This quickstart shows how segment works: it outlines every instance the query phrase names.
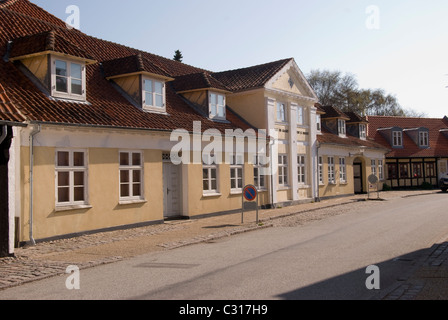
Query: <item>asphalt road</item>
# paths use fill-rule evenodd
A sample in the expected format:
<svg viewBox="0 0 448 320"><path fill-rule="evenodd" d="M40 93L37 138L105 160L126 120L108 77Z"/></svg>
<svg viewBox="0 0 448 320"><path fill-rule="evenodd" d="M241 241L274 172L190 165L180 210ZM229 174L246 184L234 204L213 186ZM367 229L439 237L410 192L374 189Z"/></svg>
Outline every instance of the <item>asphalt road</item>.
<svg viewBox="0 0 448 320"><path fill-rule="evenodd" d="M281 225L224 239L212 243L200 244L163 252L147 254L128 260L80 271L79 290L68 290L65 283L69 275L52 278L6 290L0 292L0 299L17 299L60 300L81 299L106 300L113 299L152 300L156 299L169 300L236 300L357 299L373 299L380 296L389 288L412 272L414 263L433 244L448 237L448 198L445 193L422 196L396 199L365 206L360 210L355 206L346 213L303 225L297 225L291 218ZM368 275L365 270L370 264L379 267L380 290L370 290L365 286Z"/></svg>

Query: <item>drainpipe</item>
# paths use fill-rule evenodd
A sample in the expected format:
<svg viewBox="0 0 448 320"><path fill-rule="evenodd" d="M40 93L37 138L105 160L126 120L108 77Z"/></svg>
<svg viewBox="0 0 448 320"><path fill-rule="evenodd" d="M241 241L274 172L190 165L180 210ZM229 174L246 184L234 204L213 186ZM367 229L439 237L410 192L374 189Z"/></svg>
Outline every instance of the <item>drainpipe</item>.
<svg viewBox="0 0 448 320"><path fill-rule="evenodd" d="M315 196L317 195L317 198L314 200L317 202L321 202L320 195L320 185L319 160L319 151L321 146L319 142L316 142L316 161L317 167L316 165L317 180Z"/></svg>
<svg viewBox="0 0 448 320"><path fill-rule="evenodd" d="M30 160L30 186L29 207L29 214L30 220L29 231L29 235L32 246L36 245L36 243L33 236L33 202L34 204L33 197L33 180L34 152L34 138L37 134L41 132L41 126L39 123L32 131L29 136Z"/></svg>
<svg viewBox="0 0 448 320"><path fill-rule="evenodd" d="M2 128L2 129L0 137L0 146L6 138L7 136L7 125L4 125Z"/></svg>

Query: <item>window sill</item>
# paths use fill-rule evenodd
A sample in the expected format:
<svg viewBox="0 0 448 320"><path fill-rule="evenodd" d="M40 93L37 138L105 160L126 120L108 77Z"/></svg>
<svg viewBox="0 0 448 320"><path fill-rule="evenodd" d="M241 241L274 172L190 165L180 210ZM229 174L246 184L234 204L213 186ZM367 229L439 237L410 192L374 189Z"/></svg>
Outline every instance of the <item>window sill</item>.
<svg viewBox="0 0 448 320"><path fill-rule="evenodd" d="M287 190L291 189L291 187L289 186L279 186L278 189L278 191Z"/></svg>
<svg viewBox="0 0 448 320"><path fill-rule="evenodd" d="M220 193L203 193L203 197L219 197L223 195Z"/></svg>
<svg viewBox="0 0 448 320"><path fill-rule="evenodd" d="M168 115L168 113L166 111L166 107L157 107L153 106L143 105L142 110L147 112L159 114L164 115Z"/></svg>
<svg viewBox="0 0 448 320"><path fill-rule="evenodd" d="M241 195L242 193L242 189L237 189L239 190L231 190L230 193L232 195Z"/></svg>
<svg viewBox="0 0 448 320"><path fill-rule="evenodd" d="M299 189L308 189L312 187L310 185L300 184L298 186Z"/></svg>
<svg viewBox="0 0 448 320"><path fill-rule="evenodd" d="M55 211L55 212L59 212L70 211L84 209L90 209L93 207L90 205L64 205L66 206L59 205L61 206L56 206Z"/></svg>
<svg viewBox="0 0 448 320"><path fill-rule="evenodd" d="M138 204L143 204L148 202L145 200L140 199L136 199L134 200L121 200L119 201L119 205L123 205Z"/></svg>

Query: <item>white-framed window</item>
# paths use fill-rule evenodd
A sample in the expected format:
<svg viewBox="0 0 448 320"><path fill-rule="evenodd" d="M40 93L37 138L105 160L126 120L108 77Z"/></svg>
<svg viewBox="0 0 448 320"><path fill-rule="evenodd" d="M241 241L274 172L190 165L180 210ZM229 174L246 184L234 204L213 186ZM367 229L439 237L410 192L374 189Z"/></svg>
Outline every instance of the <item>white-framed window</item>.
<svg viewBox="0 0 448 320"><path fill-rule="evenodd" d="M323 157L321 156L319 156L318 161L318 168L319 180L319 184L323 185L324 183L324 177L323 170L324 166L323 161Z"/></svg>
<svg viewBox="0 0 448 320"><path fill-rule="evenodd" d="M119 196L121 200L139 200L143 199L143 156L142 152L138 151L119 151Z"/></svg>
<svg viewBox="0 0 448 320"><path fill-rule="evenodd" d="M384 180L384 161L382 160L378 160L378 176L379 180Z"/></svg>
<svg viewBox="0 0 448 320"><path fill-rule="evenodd" d="M165 112L166 108L166 96L165 91L166 93L165 83L162 81L145 77L142 77L142 94L143 102L142 100L143 109L148 109L146 110L161 112Z"/></svg>
<svg viewBox="0 0 448 320"><path fill-rule="evenodd" d="M277 122L281 122L283 123L287 122L287 105L286 103L278 102L277 105Z"/></svg>
<svg viewBox="0 0 448 320"><path fill-rule="evenodd" d="M420 147L429 147L429 132L424 131L422 132L423 131L419 132L419 141Z"/></svg>
<svg viewBox="0 0 448 320"><path fill-rule="evenodd" d="M87 152L84 150L56 150L56 204L60 206L63 205L87 205Z"/></svg>
<svg viewBox="0 0 448 320"><path fill-rule="evenodd" d="M392 143L393 147L402 147L403 145L403 135L402 131L393 131L392 134Z"/></svg>
<svg viewBox="0 0 448 320"><path fill-rule="evenodd" d="M301 106L297 107L297 125L302 126L306 124L305 121L305 111L304 107L299 107Z"/></svg>
<svg viewBox="0 0 448 320"><path fill-rule="evenodd" d="M306 184L306 159L305 155L298 155L297 159L298 165L298 183L303 185Z"/></svg>
<svg viewBox="0 0 448 320"><path fill-rule="evenodd" d="M376 176L377 174L376 160L371 160L371 174Z"/></svg>
<svg viewBox="0 0 448 320"><path fill-rule="evenodd" d="M367 126L364 124L360 124L359 127L359 135L361 139L366 139L367 137Z"/></svg>
<svg viewBox="0 0 448 320"><path fill-rule="evenodd" d="M340 179L340 183L346 183L347 181L347 174L346 163L346 159L342 157L340 157L339 160L339 165Z"/></svg>
<svg viewBox="0 0 448 320"><path fill-rule="evenodd" d="M288 156L286 155L279 155L278 158L278 174L279 186L287 186L288 184Z"/></svg>
<svg viewBox="0 0 448 320"><path fill-rule="evenodd" d="M68 59L64 59L57 57L51 57L51 96L59 98L64 98L73 100L86 101L86 67L84 63Z"/></svg>
<svg viewBox="0 0 448 320"><path fill-rule="evenodd" d="M346 121L341 119L338 119L338 131L339 135L344 136L346 135Z"/></svg>
<svg viewBox="0 0 448 320"><path fill-rule="evenodd" d="M254 172L254 183L255 187L259 190L263 190L266 189L266 178L264 174L263 173L266 167L265 163L267 162L262 160L260 155L255 155L254 158L253 166Z"/></svg>
<svg viewBox="0 0 448 320"><path fill-rule="evenodd" d="M211 92L209 94L209 110L210 118L214 118L225 119L226 117L226 100L225 95Z"/></svg>
<svg viewBox="0 0 448 320"><path fill-rule="evenodd" d="M321 116L322 115L318 114L316 116L317 127L317 131L320 132L321 132Z"/></svg>
<svg viewBox="0 0 448 320"><path fill-rule="evenodd" d="M241 156L233 156L232 159L230 167L230 180L231 192L238 192L242 191L244 178L244 164L243 157Z"/></svg>
<svg viewBox="0 0 448 320"><path fill-rule="evenodd" d="M203 164L203 193L206 194L215 194L219 193L218 186L218 166L214 163L211 161L204 161Z"/></svg>
<svg viewBox="0 0 448 320"><path fill-rule="evenodd" d="M334 157L328 157L328 180L329 184L334 184L336 183L335 178L335 166Z"/></svg>

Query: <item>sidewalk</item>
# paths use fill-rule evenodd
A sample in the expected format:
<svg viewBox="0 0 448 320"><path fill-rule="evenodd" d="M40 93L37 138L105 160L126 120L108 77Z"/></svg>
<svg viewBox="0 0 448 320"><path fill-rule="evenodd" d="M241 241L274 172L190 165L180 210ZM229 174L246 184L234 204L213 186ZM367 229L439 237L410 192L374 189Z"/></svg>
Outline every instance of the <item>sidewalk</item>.
<svg viewBox="0 0 448 320"><path fill-rule="evenodd" d="M301 225L312 221L325 219L330 216L341 214L365 203L368 195L358 195L296 206L259 211L259 225L255 224L256 219L255 212L247 212L244 216L245 223L241 225L241 213L197 219L167 222L163 224L131 229L100 233L73 238L43 243L39 243L35 246L16 249L15 257L0 259L0 290L21 285L25 283L64 274L68 265L75 265L82 269L119 261L147 253L178 248L184 246L204 242L208 242L233 235L278 225L292 223ZM384 298L388 300L415 299L448 299L447 285L448 281L448 242L434 247L425 264L414 276ZM438 191L394 191L381 193L381 198L385 200L395 198L434 193ZM439 286L441 277L445 282Z"/></svg>

